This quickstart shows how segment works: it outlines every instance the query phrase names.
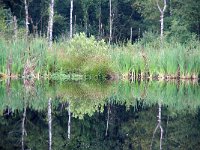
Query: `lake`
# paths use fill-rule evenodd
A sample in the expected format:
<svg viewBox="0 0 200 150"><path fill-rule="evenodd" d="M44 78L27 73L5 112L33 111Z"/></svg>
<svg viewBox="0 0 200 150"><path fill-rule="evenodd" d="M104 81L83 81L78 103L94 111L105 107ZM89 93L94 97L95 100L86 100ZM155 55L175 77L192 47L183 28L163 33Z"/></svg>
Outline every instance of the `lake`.
<svg viewBox="0 0 200 150"><path fill-rule="evenodd" d="M198 150L200 146L200 87L198 83L186 82L163 82L155 81L131 83L127 81L113 82L109 81L104 83L77 81L78 82L63 82L23 80L15 80L10 82L4 81L0 81L0 134L1 138L0 143L0 149L4 150L17 149L46 150L44 149L60 150L64 149L75 150L135 150L163 149L172 150Z"/></svg>

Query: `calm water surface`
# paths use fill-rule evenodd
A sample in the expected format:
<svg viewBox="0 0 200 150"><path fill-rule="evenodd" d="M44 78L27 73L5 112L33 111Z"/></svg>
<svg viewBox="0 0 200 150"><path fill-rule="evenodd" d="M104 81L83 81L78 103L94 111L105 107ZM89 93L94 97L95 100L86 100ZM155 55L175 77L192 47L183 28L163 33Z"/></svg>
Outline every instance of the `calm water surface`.
<svg viewBox="0 0 200 150"><path fill-rule="evenodd" d="M72 82L58 83L46 81L13 81L9 83L5 81L0 81L0 134L1 138L0 143L0 149L5 150L24 149L39 150L61 150L65 149L74 150L145 150L153 149L180 150L200 150L200 87L198 84L186 83L171 83L151 82L131 83L127 82L109 83Z"/></svg>

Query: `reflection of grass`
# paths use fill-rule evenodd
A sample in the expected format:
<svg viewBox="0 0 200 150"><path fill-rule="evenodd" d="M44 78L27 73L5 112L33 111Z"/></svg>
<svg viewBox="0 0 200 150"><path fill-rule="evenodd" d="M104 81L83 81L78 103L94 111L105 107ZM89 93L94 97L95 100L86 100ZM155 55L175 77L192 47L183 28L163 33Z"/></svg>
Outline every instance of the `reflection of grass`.
<svg viewBox="0 0 200 150"><path fill-rule="evenodd" d="M159 102L167 107L170 112L183 113L186 111L196 111L200 105L200 89L199 85L191 84L180 83L152 82L131 83L127 82L106 83L84 82L62 82L58 83L56 82L36 81L33 83L24 85L22 81L12 81L10 86L6 86L6 82L2 81L0 84L0 109L1 115L7 107L12 109L14 111L23 109L24 104L31 108L39 111L43 111L47 110L48 99L51 98L53 99L53 103L52 107L56 109L59 103L66 103L70 102L71 110L74 116L81 118L83 118L85 114L92 115L97 111L103 111L104 105L111 103L111 104L115 103L125 105L127 109L132 106L137 106L139 101L144 107L145 105L149 106L157 104Z"/></svg>
<svg viewBox="0 0 200 150"><path fill-rule="evenodd" d="M141 82L140 84L136 83L131 84L127 82L128 83L122 83L118 85L118 92L116 96L116 103L122 103L122 102L126 105L132 105L134 106L138 100L143 102L146 105L152 105L157 103L160 102L171 110L183 112L185 110L193 111L197 111L197 110L200 105L200 89L199 85L195 84L188 84L182 83L176 84L178 83L154 82L148 82L150 83Z"/></svg>

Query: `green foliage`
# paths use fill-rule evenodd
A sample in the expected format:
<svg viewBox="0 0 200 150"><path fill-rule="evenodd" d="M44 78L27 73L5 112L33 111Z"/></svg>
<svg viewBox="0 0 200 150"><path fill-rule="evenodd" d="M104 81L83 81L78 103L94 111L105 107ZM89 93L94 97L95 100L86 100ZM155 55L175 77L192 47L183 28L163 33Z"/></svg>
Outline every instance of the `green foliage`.
<svg viewBox="0 0 200 150"><path fill-rule="evenodd" d="M0 32L1 34L5 31L6 27L6 17L5 10L1 4L0 9Z"/></svg>

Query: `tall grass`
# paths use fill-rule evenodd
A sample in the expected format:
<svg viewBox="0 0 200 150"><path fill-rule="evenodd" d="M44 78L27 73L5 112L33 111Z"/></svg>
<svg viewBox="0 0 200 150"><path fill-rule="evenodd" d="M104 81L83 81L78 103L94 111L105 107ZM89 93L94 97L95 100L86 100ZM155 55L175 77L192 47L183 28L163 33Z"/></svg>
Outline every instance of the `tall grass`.
<svg viewBox="0 0 200 150"><path fill-rule="evenodd" d="M194 39L187 43L183 44L174 41L164 41L161 47L159 39L151 40L147 42L143 40L137 42L133 44L129 43L123 44L117 44L109 46L103 41L98 41L93 37L88 38L83 33L74 35L74 38L70 40L59 40L54 42L52 49L48 49L48 43L44 37L31 38L27 41L22 38L15 40L7 40L0 36L0 72L6 73L10 63L12 73L20 76L24 76L24 69L28 66L29 71L34 73L30 74L35 77L36 75L48 77L54 76L54 79L70 79L74 75L81 75L81 78L96 79L105 79L108 75L112 76L114 74L126 76L128 77L128 74L133 73L137 76L141 75L141 79L146 72L150 76L157 76L161 78L197 78L200 71L200 42ZM62 74L62 78L58 76Z"/></svg>
<svg viewBox="0 0 200 150"><path fill-rule="evenodd" d="M172 41L164 41L161 48L160 41L155 39L155 40L144 44L142 40L134 44L133 45L129 43L125 45L120 47L114 48L112 53L113 59L117 65L119 72L128 72L133 71L138 75L139 71L144 72L149 72L150 76L156 74L164 78L196 78L200 72L200 63L200 42L194 39L187 43L183 44Z"/></svg>

